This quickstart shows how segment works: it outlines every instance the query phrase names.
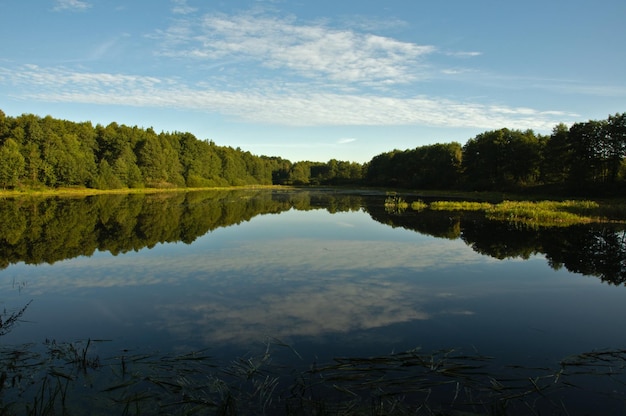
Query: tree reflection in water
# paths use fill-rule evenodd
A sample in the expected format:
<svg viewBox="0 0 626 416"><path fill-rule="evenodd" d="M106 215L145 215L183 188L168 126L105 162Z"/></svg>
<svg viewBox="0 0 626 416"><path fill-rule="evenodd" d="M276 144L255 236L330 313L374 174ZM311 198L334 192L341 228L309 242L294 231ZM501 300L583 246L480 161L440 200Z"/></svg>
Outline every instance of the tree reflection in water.
<svg viewBox="0 0 626 416"><path fill-rule="evenodd" d="M19 262L30 264L51 263L79 256L90 256L97 250L117 254L153 247L159 243L182 241L187 244L215 229L235 225L259 215L274 214L292 209L301 210L327 209L331 213L364 209L374 220L392 227L399 227L439 238L460 239L479 253L499 259L510 258L528 259L532 255L542 254L553 269L564 267L571 272L597 277L610 284L619 285L626 283L626 230L622 224L597 224L562 227L530 228L511 223L487 220L479 213L438 212L426 210L418 212L389 213L384 210L385 194L331 191L230 190L226 191L91 196L82 198L28 198L6 199L0 205L0 268Z"/></svg>

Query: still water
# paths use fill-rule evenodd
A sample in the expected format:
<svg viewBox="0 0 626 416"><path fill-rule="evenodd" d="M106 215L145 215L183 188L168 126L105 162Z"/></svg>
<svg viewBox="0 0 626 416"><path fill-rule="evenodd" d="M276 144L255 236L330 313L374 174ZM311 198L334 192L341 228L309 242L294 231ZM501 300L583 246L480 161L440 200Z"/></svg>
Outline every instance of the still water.
<svg viewBox="0 0 626 416"><path fill-rule="evenodd" d="M384 195L350 192L270 191L111 196L70 199L2 201L2 232L0 236L0 298L6 314L29 303L18 324L0 339L4 345L85 340L108 340L97 344L97 353L104 358L125 351L165 354L204 350L219 363L262 352L269 341L290 346L276 353L283 366L307 368L313 363L333 363L333 358L386 356L417 348L426 352L454 349L468 355L489 356L489 369L505 375L511 368L538 369L531 377L557 373L563 359L592 351L624 351L626 334L622 327L626 313L626 245L621 227L591 226L535 230L503 223L490 223L476 214L422 212L387 213L384 209ZM610 369L621 377L616 385L608 384L587 398L561 393L549 403L565 414L580 414L607 406L610 411L624 412L623 360Z"/></svg>

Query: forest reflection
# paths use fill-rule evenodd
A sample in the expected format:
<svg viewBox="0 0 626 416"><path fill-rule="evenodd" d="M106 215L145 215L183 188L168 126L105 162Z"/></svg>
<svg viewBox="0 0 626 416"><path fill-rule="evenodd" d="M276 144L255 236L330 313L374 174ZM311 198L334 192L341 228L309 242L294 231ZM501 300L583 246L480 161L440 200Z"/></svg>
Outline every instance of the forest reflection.
<svg viewBox="0 0 626 416"><path fill-rule="evenodd" d="M610 284L619 285L626 283L626 227L614 224L597 224L535 229L505 222L489 221L478 213L455 213L430 211L391 213L384 210L385 195L329 191L230 190L226 191L91 196L82 198L28 198L4 199L0 205L0 267L5 268L14 263L22 262L29 264L51 263L80 256L90 256L96 251L107 251L115 255L152 247L159 243L182 242L188 244L213 230L246 222L259 215L276 214L292 209L299 210L324 209L331 213L364 210L376 221L392 227L398 227L439 238L460 239L478 253L499 259L512 258L527 259L535 254L543 255L553 269L565 268L571 272L597 277Z"/></svg>

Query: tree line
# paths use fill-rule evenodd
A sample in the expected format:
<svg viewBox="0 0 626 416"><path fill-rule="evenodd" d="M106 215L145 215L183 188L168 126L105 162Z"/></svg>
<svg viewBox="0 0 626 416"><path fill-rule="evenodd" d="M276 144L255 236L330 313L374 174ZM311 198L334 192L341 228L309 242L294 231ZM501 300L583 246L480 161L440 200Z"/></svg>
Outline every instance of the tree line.
<svg viewBox="0 0 626 416"><path fill-rule="evenodd" d="M536 134L531 130L522 131L505 128L482 133L467 141L464 146L457 142L424 146L402 151L396 150L375 156L364 168L364 182L371 185L426 189L511 190L540 186L566 189L581 188L591 189L599 187L614 188L618 184L626 184L626 113L611 115L605 120L574 123L571 127L561 124L555 126L551 135Z"/></svg>
<svg viewBox="0 0 626 416"><path fill-rule="evenodd" d="M569 127L563 124L556 125L550 136L505 128L479 134L462 145L457 142L432 144L405 150L394 150L377 155L365 164L332 159L327 162L298 161L294 163L281 157L258 156L237 148L216 145L212 140L200 140L188 132L156 132L151 128L132 127L115 123L93 126L91 122L75 122L27 114L16 117L6 116L0 109L0 188L21 188L81 186L100 189L158 187L208 187L281 184L286 185L357 185L423 189L512 190L540 186L558 188L595 189L602 187L611 189L626 184L626 113L610 115L607 119L576 123Z"/></svg>
<svg viewBox="0 0 626 416"><path fill-rule="evenodd" d="M10 118L0 111L0 186L4 188L27 187L52 187L79 186L103 189L153 187L203 187L262 184L272 184L272 173L280 167L280 158L259 157L238 148L219 146L211 141L198 139L190 133L176 132L162 132L158 134L151 128L132 127L115 123L94 126L89 122L76 123L47 116L43 118L30 114Z"/></svg>

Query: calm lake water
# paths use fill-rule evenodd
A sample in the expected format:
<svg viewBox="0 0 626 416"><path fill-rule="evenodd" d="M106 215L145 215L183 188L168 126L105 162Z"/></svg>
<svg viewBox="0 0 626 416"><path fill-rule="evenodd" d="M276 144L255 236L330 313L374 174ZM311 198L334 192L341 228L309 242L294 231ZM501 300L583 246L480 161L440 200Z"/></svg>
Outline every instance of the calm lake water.
<svg viewBox="0 0 626 416"><path fill-rule="evenodd" d="M103 361L120 353L175 354L204 350L219 364L264 353L267 344L288 346L273 349L275 360L292 369L332 363L334 357L385 357L417 348L426 355L447 349L469 356L489 356L485 385L496 385L489 377L511 378L523 370L521 378L560 383L556 376L563 360L590 352L602 353L600 361L626 349L626 332L622 327L626 313L626 245L622 226L597 225L550 229L531 229L504 223L488 222L477 213L439 212L385 212L385 194L325 191L270 191L265 190L159 195L101 196L78 199L3 200L1 205L0 262L0 299L7 315L30 302L17 325L0 338L4 346L96 340L94 350ZM624 414L624 356L611 364L610 370L594 361L567 367L562 377L582 387L573 393L561 388L547 401L531 394L523 402L572 415L603 410ZM576 375L583 367L595 374L588 380Z"/></svg>

